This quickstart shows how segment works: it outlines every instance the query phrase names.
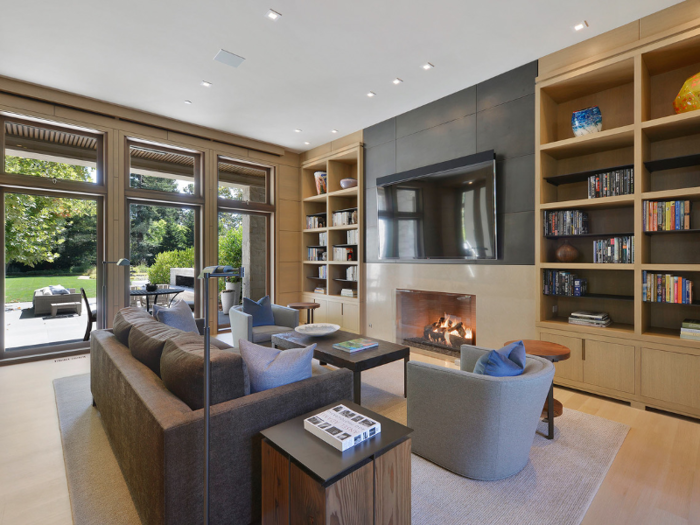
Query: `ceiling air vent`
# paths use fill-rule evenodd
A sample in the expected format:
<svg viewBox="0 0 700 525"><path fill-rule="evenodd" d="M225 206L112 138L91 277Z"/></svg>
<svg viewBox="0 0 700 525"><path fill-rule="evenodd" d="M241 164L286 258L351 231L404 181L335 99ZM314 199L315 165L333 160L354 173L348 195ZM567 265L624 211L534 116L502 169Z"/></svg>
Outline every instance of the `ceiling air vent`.
<svg viewBox="0 0 700 525"><path fill-rule="evenodd" d="M246 59L242 57L235 54L222 49L220 49L214 58L214 60L235 68L236 68Z"/></svg>

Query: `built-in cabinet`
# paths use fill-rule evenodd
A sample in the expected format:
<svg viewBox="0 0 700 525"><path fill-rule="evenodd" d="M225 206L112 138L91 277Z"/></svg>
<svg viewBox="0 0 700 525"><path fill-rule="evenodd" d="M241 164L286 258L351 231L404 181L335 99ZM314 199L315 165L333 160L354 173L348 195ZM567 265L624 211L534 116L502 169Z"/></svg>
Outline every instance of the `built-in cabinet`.
<svg viewBox="0 0 700 525"><path fill-rule="evenodd" d="M320 303L314 314L314 321L338 324L346 331L359 332L362 325L363 279L363 191L363 150L360 143L311 160L302 163L302 292L302 301ZM325 188L320 190L317 173L326 173ZM342 188L341 181L345 179L357 180L356 186ZM348 291L354 296L347 296Z"/></svg>

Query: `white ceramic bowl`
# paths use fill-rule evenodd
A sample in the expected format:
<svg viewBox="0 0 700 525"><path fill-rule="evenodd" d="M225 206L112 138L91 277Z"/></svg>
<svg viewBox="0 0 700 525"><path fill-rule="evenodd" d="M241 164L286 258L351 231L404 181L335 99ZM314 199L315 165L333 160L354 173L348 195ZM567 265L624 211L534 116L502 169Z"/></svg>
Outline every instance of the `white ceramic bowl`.
<svg viewBox="0 0 700 525"><path fill-rule="evenodd" d="M303 335L318 337L328 335L337 331L340 329L340 326L336 324L322 323L315 323L313 324L308 324L297 326L295 329L295 331Z"/></svg>
<svg viewBox="0 0 700 525"><path fill-rule="evenodd" d="M356 179L348 178L344 178L346 179L341 179L340 182L341 188L345 189L358 186L357 185L357 181Z"/></svg>

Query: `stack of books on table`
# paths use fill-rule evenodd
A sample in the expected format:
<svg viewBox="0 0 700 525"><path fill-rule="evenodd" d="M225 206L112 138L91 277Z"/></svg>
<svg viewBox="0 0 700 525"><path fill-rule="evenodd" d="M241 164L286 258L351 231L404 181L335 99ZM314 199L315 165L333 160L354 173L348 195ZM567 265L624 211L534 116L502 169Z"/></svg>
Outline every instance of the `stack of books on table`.
<svg viewBox="0 0 700 525"><path fill-rule="evenodd" d="M700 341L700 320L696 319L686 319L682 322L682 326L680 336L681 339L688 339L693 340Z"/></svg>
<svg viewBox="0 0 700 525"><path fill-rule="evenodd" d="M354 411L343 405L338 406L315 415L304 420L304 429L308 431L339 450L344 451L367 440L381 432L381 424Z"/></svg>
<svg viewBox="0 0 700 525"><path fill-rule="evenodd" d="M333 348L347 352L352 353L376 347L378 346L378 342L368 339L363 338L359 338L335 344L334 343Z"/></svg>
<svg viewBox="0 0 700 525"><path fill-rule="evenodd" d="M608 314L604 312L575 311L571 313L568 322L571 324L596 327L606 327L611 324L611 320Z"/></svg>

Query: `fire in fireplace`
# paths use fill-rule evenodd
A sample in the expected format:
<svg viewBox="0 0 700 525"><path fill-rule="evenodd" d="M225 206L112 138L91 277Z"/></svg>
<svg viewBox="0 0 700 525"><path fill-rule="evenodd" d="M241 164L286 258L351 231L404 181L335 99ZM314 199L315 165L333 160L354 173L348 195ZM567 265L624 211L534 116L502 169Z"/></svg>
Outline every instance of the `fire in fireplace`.
<svg viewBox="0 0 700 525"><path fill-rule="evenodd" d="M458 357L462 344L476 344L475 330L476 326L476 299L475 295L409 290L397 290L397 335L396 340L410 346Z"/></svg>

